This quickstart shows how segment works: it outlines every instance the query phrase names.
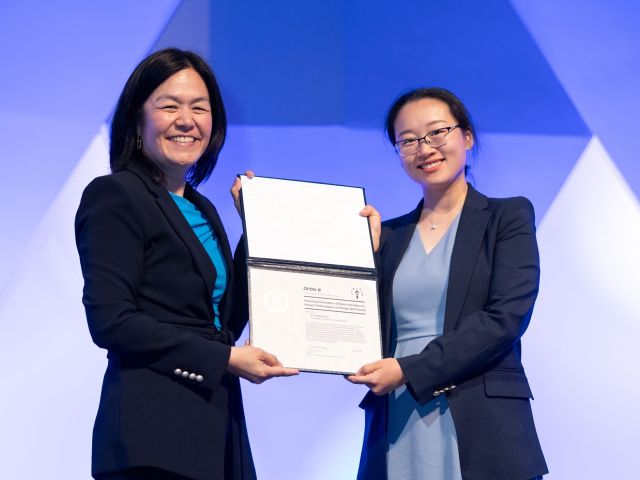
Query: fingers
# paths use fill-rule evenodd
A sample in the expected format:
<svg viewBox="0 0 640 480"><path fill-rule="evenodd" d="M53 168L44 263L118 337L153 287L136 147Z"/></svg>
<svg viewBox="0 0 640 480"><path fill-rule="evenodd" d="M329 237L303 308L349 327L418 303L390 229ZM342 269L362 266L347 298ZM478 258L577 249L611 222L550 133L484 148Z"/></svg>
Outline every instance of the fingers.
<svg viewBox="0 0 640 480"><path fill-rule="evenodd" d="M298 369L285 368L275 355L269 353L259 348L246 345L242 347L232 347L227 369L231 373L254 383L261 383L271 378L278 376L290 376L299 374Z"/></svg>
<svg viewBox="0 0 640 480"><path fill-rule="evenodd" d="M290 368L286 368L281 366L278 367L270 367L269 370L269 378L275 377L278 376L292 376L300 374L299 370Z"/></svg>
<svg viewBox="0 0 640 480"><path fill-rule="evenodd" d="M356 375L362 376L366 376L380 369L383 365L382 361L377 361L367 364L363 365L358 371Z"/></svg>
<svg viewBox="0 0 640 480"><path fill-rule="evenodd" d="M239 177L236 177L234 182L230 190L230 192L234 202L234 205L239 214L240 212L241 214L240 197L241 181Z"/></svg>
<svg viewBox="0 0 640 480"><path fill-rule="evenodd" d="M376 362L364 365L358 370L355 374L346 376L345 378L352 383L357 384L361 384L370 385L372 381L370 375L377 370Z"/></svg>
<svg viewBox="0 0 640 480"><path fill-rule="evenodd" d="M263 365L263 367L257 370L256 373L243 377L251 382L256 384L260 384L272 378L277 377L292 376L297 375L300 373L297 369L285 368L281 366L273 366Z"/></svg>
<svg viewBox="0 0 640 480"><path fill-rule="evenodd" d="M242 184L240 177L236 177L230 189L231 194L237 211L241 214L240 199L240 192ZM246 170L244 175L250 178L254 178L255 174L252 170Z"/></svg>
<svg viewBox="0 0 640 480"><path fill-rule="evenodd" d="M375 395L384 395L394 390L408 381L402 371L396 359L389 358L381 360L365 365L354 375L347 376L347 380L355 384L362 384L367 386Z"/></svg>
<svg viewBox="0 0 640 480"><path fill-rule="evenodd" d="M358 375L349 375L344 377L350 382L354 384L363 384L368 385L369 382L367 377L366 376Z"/></svg>
<svg viewBox="0 0 640 480"><path fill-rule="evenodd" d="M379 242L381 231L381 217L379 212L371 205L366 205L359 213L362 217L367 217L369 222L371 233L374 252L377 252L379 247Z"/></svg>
<svg viewBox="0 0 640 480"><path fill-rule="evenodd" d="M359 213L361 216L365 217L369 217L373 215L378 215L379 217L379 214L375 208L371 205L367 204Z"/></svg>
<svg viewBox="0 0 640 480"><path fill-rule="evenodd" d="M261 355L260 360L266 364L267 365L277 367L281 367L282 365L280 361L278 360L276 356L269 353L261 350Z"/></svg>

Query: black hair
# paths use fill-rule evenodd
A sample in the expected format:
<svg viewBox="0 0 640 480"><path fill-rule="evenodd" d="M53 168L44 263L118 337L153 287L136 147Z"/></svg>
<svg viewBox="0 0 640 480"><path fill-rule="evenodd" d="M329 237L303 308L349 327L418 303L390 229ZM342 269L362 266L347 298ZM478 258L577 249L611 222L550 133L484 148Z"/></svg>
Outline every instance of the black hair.
<svg viewBox="0 0 640 480"><path fill-rule="evenodd" d="M196 53L175 48L168 48L153 53L141 61L128 79L118 100L111 124L110 141L110 166L112 172L122 171L132 160L144 165L157 183L163 180L163 173L154 163L143 155L142 150L136 148L139 126L142 119L144 104L154 90L171 76L182 70L191 68L197 72L203 80L208 90L212 116L212 130L208 146L199 160L188 171L186 181L195 187L206 180L211 174L217 162L219 153L225 141L227 125L226 115L219 88L215 76L206 61Z"/></svg>
<svg viewBox="0 0 640 480"><path fill-rule="evenodd" d="M469 132L472 136L474 141L472 151L475 157L478 151L478 145L477 131L470 114L465 106L458 97L448 90L438 87L429 87L427 88L418 88L401 95L393 102L386 115L385 120L385 129L388 140L394 145L396 141L394 124L399 112L406 104L426 98L437 99L447 104L451 113L462 129ZM465 169L465 173L467 173L468 165Z"/></svg>

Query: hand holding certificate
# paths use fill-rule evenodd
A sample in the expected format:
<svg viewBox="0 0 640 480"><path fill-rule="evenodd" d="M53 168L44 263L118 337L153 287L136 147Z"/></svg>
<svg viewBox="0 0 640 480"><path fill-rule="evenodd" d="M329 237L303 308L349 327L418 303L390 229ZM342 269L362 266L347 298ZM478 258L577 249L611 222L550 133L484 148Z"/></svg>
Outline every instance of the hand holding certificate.
<svg viewBox="0 0 640 480"><path fill-rule="evenodd" d="M284 366L302 370L332 373L354 373L361 365L381 359L381 344L377 284L368 220L357 213L365 206L364 193L361 188L258 177L241 176L241 200L247 255L250 307L250 344L276 354Z"/></svg>

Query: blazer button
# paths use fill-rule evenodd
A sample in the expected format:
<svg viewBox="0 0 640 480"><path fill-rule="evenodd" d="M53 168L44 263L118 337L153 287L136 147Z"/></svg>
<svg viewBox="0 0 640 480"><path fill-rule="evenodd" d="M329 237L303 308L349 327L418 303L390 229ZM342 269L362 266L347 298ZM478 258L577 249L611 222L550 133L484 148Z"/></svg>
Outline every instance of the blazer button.
<svg viewBox="0 0 640 480"><path fill-rule="evenodd" d="M197 375L195 379L196 381L196 382L200 383L203 382L204 378L202 375Z"/></svg>
<svg viewBox="0 0 640 480"><path fill-rule="evenodd" d="M196 375L195 373L191 373L188 378L193 381L194 380L195 380L197 376Z"/></svg>
<svg viewBox="0 0 640 480"><path fill-rule="evenodd" d="M182 374L182 370L180 368L177 368L174 370L174 374L178 376Z"/></svg>
<svg viewBox="0 0 640 480"><path fill-rule="evenodd" d="M181 374L182 377L185 378L189 377L189 372L185 370Z"/></svg>

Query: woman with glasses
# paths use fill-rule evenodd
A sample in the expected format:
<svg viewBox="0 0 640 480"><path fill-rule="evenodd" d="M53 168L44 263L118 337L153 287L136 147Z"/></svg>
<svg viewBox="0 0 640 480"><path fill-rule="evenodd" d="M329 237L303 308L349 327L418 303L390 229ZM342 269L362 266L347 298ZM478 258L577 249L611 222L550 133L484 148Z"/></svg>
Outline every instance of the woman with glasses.
<svg viewBox="0 0 640 480"><path fill-rule="evenodd" d="M521 337L529 323L538 290L539 266L533 207L526 198L488 198L467 183L467 154L477 145L476 131L466 108L454 94L441 88L421 88L399 96L386 115L386 134L396 150L405 173L422 189L422 199L416 208L407 214L380 224L380 216L370 205L361 214L369 216L379 259L381 304L385 359L364 366L348 380L368 386L370 390L360 405L365 409L366 429L358 479L527 480L541 477L548 472L535 429L529 401L533 398L521 361Z"/></svg>

